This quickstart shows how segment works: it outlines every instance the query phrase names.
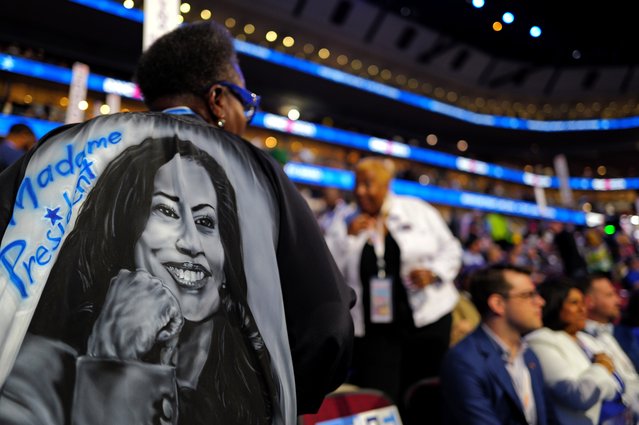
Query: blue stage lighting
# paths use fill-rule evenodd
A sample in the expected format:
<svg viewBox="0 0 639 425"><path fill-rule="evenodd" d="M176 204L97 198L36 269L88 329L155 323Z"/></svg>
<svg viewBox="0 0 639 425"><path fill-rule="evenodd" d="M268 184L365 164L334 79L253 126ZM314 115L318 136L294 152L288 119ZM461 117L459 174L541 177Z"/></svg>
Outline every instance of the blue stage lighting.
<svg viewBox="0 0 639 425"><path fill-rule="evenodd" d="M530 28L530 35L535 38L538 38L541 34L542 33L541 28L537 26L534 26Z"/></svg>
<svg viewBox="0 0 639 425"><path fill-rule="evenodd" d="M505 12L502 16L502 20L504 23L509 24L513 22L515 18L513 14L510 12Z"/></svg>

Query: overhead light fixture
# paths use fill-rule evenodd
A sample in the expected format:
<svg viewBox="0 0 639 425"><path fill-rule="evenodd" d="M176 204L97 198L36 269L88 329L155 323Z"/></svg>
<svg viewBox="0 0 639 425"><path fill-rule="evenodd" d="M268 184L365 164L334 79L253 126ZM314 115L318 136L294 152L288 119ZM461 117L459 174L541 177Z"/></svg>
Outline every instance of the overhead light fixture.
<svg viewBox="0 0 639 425"><path fill-rule="evenodd" d="M265 146L268 148L272 149L276 147L278 143L278 142L276 138L272 136L270 136L265 139Z"/></svg>
<svg viewBox="0 0 639 425"><path fill-rule="evenodd" d="M207 20L211 18L212 14L210 10L207 9L203 9L200 14L200 16L203 20Z"/></svg>
<svg viewBox="0 0 639 425"><path fill-rule="evenodd" d="M329 49L325 48L321 48L318 52L318 56L322 59L327 59L330 57L330 53Z"/></svg>
<svg viewBox="0 0 639 425"><path fill-rule="evenodd" d="M502 16L502 20L504 23L509 24L513 22L515 18L513 14L510 12L505 12Z"/></svg>
<svg viewBox="0 0 639 425"><path fill-rule="evenodd" d="M299 119L300 118L300 114L299 110L295 108L292 108L288 111L287 115L290 120L295 121Z"/></svg>
<svg viewBox="0 0 639 425"><path fill-rule="evenodd" d="M530 32L529 32L532 37L537 38L540 36L541 36L542 32L541 28L537 26L533 26L530 28Z"/></svg>

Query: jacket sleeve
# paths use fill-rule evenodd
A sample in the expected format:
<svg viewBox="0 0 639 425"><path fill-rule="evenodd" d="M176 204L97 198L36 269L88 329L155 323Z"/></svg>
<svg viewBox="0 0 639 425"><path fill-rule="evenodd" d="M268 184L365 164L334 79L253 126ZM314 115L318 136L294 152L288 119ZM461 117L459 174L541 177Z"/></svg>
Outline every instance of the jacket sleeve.
<svg viewBox="0 0 639 425"><path fill-rule="evenodd" d="M453 424L476 425L500 425L499 413L492 407L494 403L487 390L489 383L484 380L481 375L484 370L464 355L459 347L448 352L443 361L441 376L442 393L444 401L444 409L446 416Z"/></svg>
<svg viewBox="0 0 639 425"><path fill-rule="evenodd" d="M617 387L615 381L604 366L597 364L592 364L575 377L569 372L573 369L568 358L562 354L560 347L550 341L536 339L529 342L541 364L545 383L553 399L558 403L571 409L586 410L603 400L611 399L615 396Z"/></svg>
<svg viewBox="0 0 639 425"><path fill-rule="evenodd" d="M75 372L76 352L69 346L61 342L27 333L24 340L12 370L4 384L0 393L0 425L64 425L69 423L67 415L72 394Z"/></svg>
<svg viewBox="0 0 639 425"><path fill-rule="evenodd" d="M132 424L149 425L153 424L172 425L177 424L177 391L175 377L175 371L173 367L133 361L124 361L116 359L101 359L83 356L77 360L76 381L72 407L72 423L79 425L101 424L106 425Z"/></svg>
<svg viewBox="0 0 639 425"><path fill-rule="evenodd" d="M437 261L433 263L433 272L444 281L453 281L457 276L461 267L462 257L462 249L459 240L455 238L451 231L439 212L432 206L424 202L425 212L423 219L428 220L431 231L431 236L437 240L438 252Z"/></svg>
<svg viewBox="0 0 639 425"><path fill-rule="evenodd" d="M278 198L280 218L277 257L289 341L294 369L298 410L298 414L316 412L324 396L336 388L345 380L351 358L353 339L353 325L349 310L355 300L354 292L345 284L342 276L334 261L314 216L307 204L279 165L271 159L267 158L273 185Z"/></svg>

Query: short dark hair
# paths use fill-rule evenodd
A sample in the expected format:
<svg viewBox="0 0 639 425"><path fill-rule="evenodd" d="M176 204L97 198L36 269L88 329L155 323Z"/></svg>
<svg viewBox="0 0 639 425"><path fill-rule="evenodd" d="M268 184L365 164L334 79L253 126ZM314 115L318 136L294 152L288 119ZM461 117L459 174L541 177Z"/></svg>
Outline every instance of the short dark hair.
<svg viewBox="0 0 639 425"><path fill-rule="evenodd" d="M238 61L231 36L226 28L215 22L211 21L184 25L156 40L140 57L135 74L135 79L141 90L145 103L149 106L162 97L190 94L200 96L215 82L235 78Z"/></svg>
<svg viewBox="0 0 639 425"><path fill-rule="evenodd" d="M579 289L586 295L592 289L592 285L594 281L602 279L606 279L610 280L611 278L610 274L606 272L600 271L595 271L590 273L578 282Z"/></svg>
<svg viewBox="0 0 639 425"><path fill-rule="evenodd" d="M506 280L505 273L507 271L528 275L530 275L530 271L525 268L508 264L496 264L478 270L470 276L470 291L473 302L483 319L493 312L488 305L488 298L493 294L500 294L505 295L513 286Z"/></svg>
<svg viewBox="0 0 639 425"><path fill-rule="evenodd" d="M567 277L561 276L553 276L548 278L538 286L539 293L545 301L542 313L544 326L554 330L564 330L567 324L559 318L564 303L571 289L576 289L582 292L581 285L575 281Z"/></svg>
<svg viewBox="0 0 639 425"><path fill-rule="evenodd" d="M20 123L16 123L18 124L13 124L9 129L8 135L9 134L25 134L34 135L34 133L30 127L28 125Z"/></svg>

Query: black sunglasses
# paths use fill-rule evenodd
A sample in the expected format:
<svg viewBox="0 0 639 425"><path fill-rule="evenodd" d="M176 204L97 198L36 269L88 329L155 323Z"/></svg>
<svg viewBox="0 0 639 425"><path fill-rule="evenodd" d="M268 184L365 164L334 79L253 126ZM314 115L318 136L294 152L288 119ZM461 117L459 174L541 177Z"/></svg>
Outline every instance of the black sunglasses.
<svg viewBox="0 0 639 425"><path fill-rule="evenodd" d="M258 109L261 98L260 96L242 87L227 81L217 81L210 86L219 85L227 88L238 100L242 105L247 122L250 123Z"/></svg>

